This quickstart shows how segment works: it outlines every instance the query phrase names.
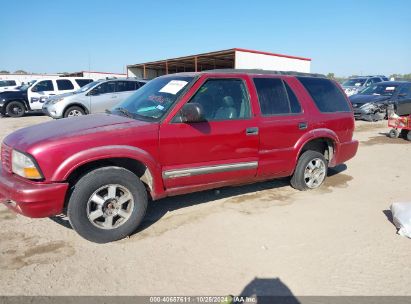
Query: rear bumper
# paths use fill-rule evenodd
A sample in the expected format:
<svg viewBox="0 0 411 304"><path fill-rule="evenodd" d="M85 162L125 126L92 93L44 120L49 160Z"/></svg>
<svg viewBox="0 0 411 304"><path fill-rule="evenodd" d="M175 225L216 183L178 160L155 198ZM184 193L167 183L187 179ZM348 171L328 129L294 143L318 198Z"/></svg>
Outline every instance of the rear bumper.
<svg viewBox="0 0 411 304"><path fill-rule="evenodd" d="M330 167L333 167L343 163L354 157L356 154L358 149L359 143L357 140L353 140L349 142L342 143L337 147L336 153L330 164Z"/></svg>
<svg viewBox="0 0 411 304"><path fill-rule="evenodd" d="M37 183L22 179L6 172L0 167L0 203L4 203L9 208L16 212L26 216L36 218L52 216L61 213L63 209L65 197L68 187L68 183L53 183L51 184Z"/></svg>

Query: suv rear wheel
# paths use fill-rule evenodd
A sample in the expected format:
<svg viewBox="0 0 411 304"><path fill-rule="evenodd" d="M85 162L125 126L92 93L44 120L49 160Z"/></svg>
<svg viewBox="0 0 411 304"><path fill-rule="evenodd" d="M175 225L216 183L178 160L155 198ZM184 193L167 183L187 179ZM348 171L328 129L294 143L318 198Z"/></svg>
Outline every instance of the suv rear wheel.
<svg viewBox="0 0 411 304"><path fill-rule="evenodd" d="M328 167L328 163L324 157L324 155L316 151L309 150L304 152L300 157L297 164L295 171L291 179L291 185L296 189L303 191L311 189L315 189L320 187L324 181L327 175Z"/></svg>
<svg viewBox="0 0 411 304"><path fill-rule="evenodd" d="M20 117L24 116L25 110L25 106L22 102L18 101L12 101L6 105L6 113L11 117L17 118Z"/></svg>
<svg viewBox="0 0 411 304"><path fill-rule="evenodd" d="M143 184L135 174L126 169L118 167L104 167L92 171L80 178L75 185L69 200L67 211L70 223L75 231L87 240L98 243L104 243L118 240L128 236L135 231L141 222L145 214L147 206L147 195L146 190Z"/></svg>
<svg viewBox="0 0 411 304"><path fill-rule="evenodd" d="M64 117L66 118L69 117L80 116L85 115L85 111L80 107L76 106L71 106L73 107L69 107L64 113Z"/></svg>

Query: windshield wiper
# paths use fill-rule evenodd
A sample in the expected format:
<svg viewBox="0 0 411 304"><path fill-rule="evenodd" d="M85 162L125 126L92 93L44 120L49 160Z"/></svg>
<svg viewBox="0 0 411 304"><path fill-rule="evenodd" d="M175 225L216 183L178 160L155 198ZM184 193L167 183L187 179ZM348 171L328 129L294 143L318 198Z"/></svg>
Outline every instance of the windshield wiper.
<svg viewBox="0 0 411 304"><path fill-rule="evenodd" d="M121 113L125 116L130 118L134 118L134 114L128 110L124 108L120 107L119 108L115 108L115 110Z"/></svg>

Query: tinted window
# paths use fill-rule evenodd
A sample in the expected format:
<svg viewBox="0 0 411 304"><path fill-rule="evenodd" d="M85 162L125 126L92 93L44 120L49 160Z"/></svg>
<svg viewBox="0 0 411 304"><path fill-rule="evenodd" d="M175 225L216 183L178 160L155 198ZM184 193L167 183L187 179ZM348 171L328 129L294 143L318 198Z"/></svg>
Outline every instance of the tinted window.
<svg viewBox="0 0 411 304"><path fill-rule="evenodd" d="M407 85L403 85L399 91L399 95L402 95L398 97L400 98L398 99L410 99L411 97L411 84L405 84Z"/></svg>
<svg viewBox="0 0 411 304"><path fill-rule="evenodd" d="M13 80L8 80L7 82L6 80L6 85L11 86L15 86L16 84L17 83Z"/></svg>
<svg viewBox="0 0 411 304"><path fill-rule="evenodd" d="M266 116L282 114L299 113L301 112L301 107L295 95L291 89L288 85L284 84L282 80L277 78L255 78L254 81L255 87L256 87L262 115Z"/></svg>
<svg viewBox="0 0 411 304"><path fill-rule="evenodd" d="M381 79L379 78L372 78L371 81L372 83L376 83L381 82Z"/></svg>
<svg viewBox="0 0 411 304"><path fill-rule="evenodd" d="M111 93L115 92L115 88L116 84L115 82L105 82L97 87L96 89L100 95L101 94Z"/></svg>
<svg viewBox="0 0 411 304"><path fill-rule="evenodd" d="M82 87L93 81L92 79L75 79L76 83L81 87Z"/></svg>
<svg viewBox="0 0 411 304"><path fill-rule="evenodd" d="M64 79L66 80L56 80L57 84L58 90L73 90L74 88L74 87L70 80Z"/></svg>
<svg viewBox="0 0 411 304"><path fill-rule="evenodd" d="M141 87L145 85L147 83L145 82L136 82L138 83L138 87Z"/></svg>
<svg viewBox="0 0 411 304"><path fill-rule="evenodd" d="M39 92L46 91L53 91L54 89L54 88L53 84L51 80L45 80L37 83L33 88L34 89L35 87L35 91Z"/></svg>
<svg viewBox="0 0 411 304"><path fill-rule="evenodd" d="M136 90L139 86L138 87L137 82L131 81L118 81L117 84L117 92L132 91Z"/></svg>
<svg viewBox="0 0 411 304"><path fill-rule="evenodd" d="M320 111L323 112L350 112L351 110L349 106L345 97L339 88L331 81L327 79L321 78L298 77L299 81L302 83L309 93Z"/></svg>
<svg viewBox="0 0 411 304"><path fill-rule="evenodd" d="M220 120L242 119L250 117L250 108L248 94L245 86L242 80L238 79L210 79L205 82L192 98L189 102L198 103L204 108L204 117L207 121Z"/></svg>

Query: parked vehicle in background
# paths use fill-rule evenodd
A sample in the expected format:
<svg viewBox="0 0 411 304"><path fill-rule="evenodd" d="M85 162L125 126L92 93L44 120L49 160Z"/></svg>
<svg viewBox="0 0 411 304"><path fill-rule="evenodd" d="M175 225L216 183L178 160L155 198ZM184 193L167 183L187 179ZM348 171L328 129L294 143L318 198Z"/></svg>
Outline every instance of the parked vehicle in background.
<svg viewBox="0 0 411 304"><path fill-rule="evenodd" d="M371 85L384 81L388 81L389 80L387 77L380 75L376 76L369 76L357 77L351 78L343 82L342 85L343 88L345 93L349 96L357 94L363 90Z"/></svg>
<svg viewBox="0 0 411 304"><path fill-rule="evenodd" d="M90 83L75 92L65 94L51 97L43 104L43 112L48 115L54 118L58 118L78 116L95 113L101 113L108 109L123 101L146 83L146 80L122 79L110 79L108 80L101 80Z"/></svg>
<svg viewBox="0 0 411 304"><path fill-rule="evenodd" d="M16 80L0 80L0 92L11 90L13 90L22 85L22 83Z"/></svg>
<svg viewBox="0 0 411 304"><path fill-rule="evenodd" d="M35 81L32 85L23 87L23 89L11 91L7 91L0 93L0 115L7 115L11 117L22 117L25 113L30 112L42 111L43 104L49 96L75 91L92 81L92 79L78 78L59 78L55 79L40 79Z"/></svg>
<svg viewBox="0 0 411 304"><path fill-rule="evenodd" d="M394 105L398 103L411 102L411 82L399 81L384 81L370 86L359 93L349 97L354 110L354 115L356 119L362 119L370 121L377 121L389 117L394 108Z"/></svg>
<svg viewBox="0 0 411 304"><path fill-rule="evenodd" d="M170 196L225 186L248 183L291 175L291 185L298 190L316 189L321 186L327 175L327 170L354 157L358 147L358 141L353 140L354 117L348 100L338 84L324 77L315 77L311 74L276 72L256 70L217 70L194 73L184 73L165 75L152 80L108 113L52 121L16 131L5 138L2 147L2 167L0 171L0 201L13 210L30 217L45 217L66 212L74 230L90 241L102 243L121 239L134 232L144 218L149 197L154 200Z"/></svg>

